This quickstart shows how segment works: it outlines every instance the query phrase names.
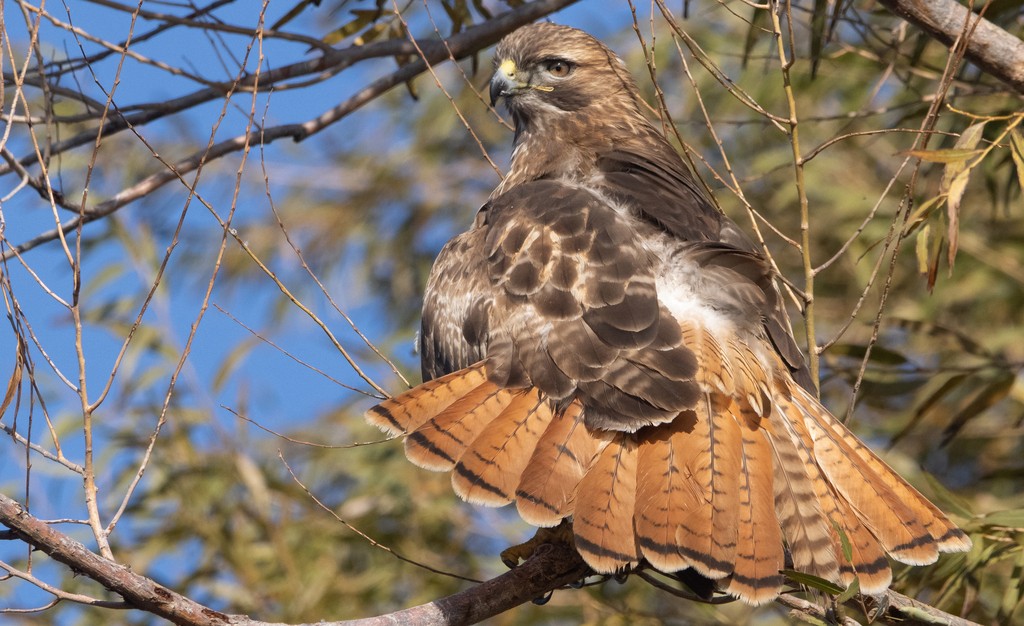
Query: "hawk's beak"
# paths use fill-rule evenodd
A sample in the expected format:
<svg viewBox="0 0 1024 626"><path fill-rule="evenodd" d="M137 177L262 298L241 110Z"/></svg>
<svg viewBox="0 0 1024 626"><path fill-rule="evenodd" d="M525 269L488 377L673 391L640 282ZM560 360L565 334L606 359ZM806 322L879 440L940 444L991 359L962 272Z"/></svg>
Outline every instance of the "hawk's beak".
<svg viewBox="0 0 1024 626"><path fill-rule="evenodd" d="M511 60L507 59L502 62L491 79L489 92L491 107L495 106L498 100L503 97L507 97L525 89L528 85L520 80L517 75L517 69L515 63Z"/></svg>

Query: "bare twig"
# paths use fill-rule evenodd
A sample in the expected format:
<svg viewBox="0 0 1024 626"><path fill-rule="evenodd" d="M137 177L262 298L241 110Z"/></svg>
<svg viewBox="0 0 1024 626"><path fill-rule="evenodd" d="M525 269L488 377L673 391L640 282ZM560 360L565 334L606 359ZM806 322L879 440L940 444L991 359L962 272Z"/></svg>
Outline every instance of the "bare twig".
<svg viewBox="0 0 1024 626"><path fill-rule="evenodd" d="M427 70L427 63L438 64L453 55L457 58L466 57L495 42L504 34L519 26L577 1L573 0L537 0L456 35L448 40L447 46L439 42L418 42L424 55L387 76L375 80L351 98L307 122L262 129L223 141L188 157L148 177L79 215L60 224L58 228L39 234L4 254L7 259L16 252L21 253L53 240L83 224L102 218L162 186L196 169L201 162L212 160L237 151L257 140L267 144L284 137L300 141L330 126L397 85L403 84ZM230 85L216 91L206 91L170 101L155 115L125 115L107 122L103 129L105 135L156 119L223 95ZM275 81L282 81L298 72L328 71L318 63L308 62L266 72L266 82L255 82L252 77L244 77L237 83L239 90L272 88ZM373 46L358 46L350 55L338 54L329 70L338 71L362 58L370 58L379 54L367 55L365 49ZM391 54L416 54L416 49L408 42L381 42ZM73 138L50 146L54 152L61 152L82 143L82 139ZM23 166L36 161L34 156L19 161ZM5 172L5 167L0 165L0 176Z"/></svg>
<svg viewBox="0 0 1024 626"><path fill-rule="evenodd" d="M373 547L384 551L401 561L405 562L430 572L453 578L475 583L482 582L455 573L442 570L417 561L400 554L388 546L382 544L338 515L334 510L323 503L298 477L281 452L277 455L293 480L320 509L329 514L338 522L361 537Z"/></svg>
<svg viewBox="0 0 1024 626"><path fill-rule="evenodd" d="M777 48L778 59L788 106L789 114L787 122L794 170L795 184L799 201L800 215L800 250L803 263L805 295L803 309L806 339L808 348L808 366L811 379L816 389L820 387L819 372L820 356L815 331L816 327L814 289L815 272L811 257L809 207L804 170L804 160L801 151L796 98L790 73L793 61L787 54L785 43L788 39L792 51L796 44L793 32L791 11L786 11L788 38L784 34L778 10L770 10L770 17Z"/></svg>
<svg viewBox="0 0 1024 626"><path fill-rule="evenodd" d="M313 59L283 66L264 72L258 83L253 75L246 75L239 81L229 81L209 86L186 95L159 103L151 103L137 113L128 114L106 121L103 131L106 136L165 117L223 97L229 89L266 91L279 90L301 77L316 75L319 79L334 75L363 60L399 56L419 56L414 45L410 41L395 39L331 51ZM505 34L516 28L574 3L579 0L536 0L470 28L444 41L419 41L425 60L435 65L441 63L451 55L458 59L465 58L495 43ZM93 141L97 131L93 129L53 144L50 148L54 155ZM392 80L388 88L401 84L427 70L423 58L402 67L397 80ZM309 132L303 132L303 125L294 125L295 139L300 140L308 136ZM20 163L25 166L38 162L38 155L23 157ZM11 171L9 166L0 166L0 176ZM329 121L324 126L341 118L325 113ZM321 130L311 124L309 129Z"/></svg>
<svg viewBox="0 0 1024 626"><path fill-rule="evenodd" d="M112 533L128 505L146 470L171 405L177 381L191 353L191 348L201 323L205 316L227 246L232 221L237 205L240 182L236 182L227 220L223 220L215 214L222 227L222 233L215 261L198 311L189 331L177 363L168 383L159 417L148 442L146 450L117 510L106 528L106 534ZM161 272L150 289L156 289L168 261L177 244L182 223L193 198L198 195L196 191L203 168L208 160L204 157L199 158L194 179L187 184L188 194L176 229L172 246L168 247L161 265ZM254 84L258 86L262 65L262 31L268 0L264 0L258 16L258 24L246 48L245 56L238 65L242 74L255 45L259 45L258 60ZM231 94L229 91L218 117L211 129L206 148L208 152L211 148L217 131L226 116ZM255 90L252 94L252 109L247 120L245 138L254 135L252 128L255 116L256 96ZM241 147L242 157L235 177L240 180L251 146L247 140ZM118 360L122 357L131 337L127 337ZM109 379L112 383L117 364ZM135 324L141 320L141 311ZM203 203L212 213L211 206Z"/></svg>
<svg viewBox="0 0 1024 626"><path fill-rule="evenodd" d="M4 570L11 576L25 581L54 596L55 600L64 600L86 605L112 609L128 609L132 606L122 602L102 600L81 594L67 592L44 581L33 575L18 569L7 563L0 561L0 569ZM34 613L40 609L31 609Z"/></svg>

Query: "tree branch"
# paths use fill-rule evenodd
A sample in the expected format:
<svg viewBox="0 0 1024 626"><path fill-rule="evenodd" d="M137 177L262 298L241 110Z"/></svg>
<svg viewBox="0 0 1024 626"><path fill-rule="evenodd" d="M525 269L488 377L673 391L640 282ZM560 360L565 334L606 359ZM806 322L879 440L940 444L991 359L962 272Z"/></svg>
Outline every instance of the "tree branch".
<svg viewBox="0 0 1024 626"><path fill-rule="evenodd" d="M969 33L964 56L984 71L1009 85L1024 95L1024 42L982 17L974 16L969 27L966 23L971 11L954 0L880 0L878 1L896 15L912 23L945 45L950 46L965 33Z"/></svg>
<svg viewBox="0 0 1024 626"><path fill-rule="evenodd" d="M0 523L9 528L22 540L47 554L55 560L66 565L76 572L97 582L109 590L121 595L127 603L177 624L196 626L221 626L240 622L231 622L231 616L210 609L169 590L124 566L113 562L94 553L77 541L51 527L29 513L20 504L0 493Z"/></svg>
<svg viewBox="0 0 1024 626"><path fill-rule="evenodd" d="M284 626L252 619L246 616L225 614L195 602L122 565L99 556L80 543L28 513L20 503L0 494L0 524L9 527L15 536L120 596L130 605L183 626ZM337 622L317 622L318 626L383 626L389 624L401 624L409 626L460 626L476 623L542 596L551 591L583 579L590 571L573 547L563 544L544 544L522 565L499 576L466 590L430 603L377 617Z"/></svg>
<svg viewBox="0 0 1024 626"><path fill-rule="evenodd" d="M545 595L554 590L581 580L589 574L590 570L582 560L575 548L563 543L541 545L529 559L519 566L503 574L457 594L426 604L383 616L345 622L343 626L383 626L387 624L401 624L407 626L459 626L473 624Z"/></svg>
<svg viewBox="0 0 1024 626"><path fill-rule="evenodd" d="M288 626L251 619L247 616L225 614L191 600L122 565L99 556L78 542L28 513L20 503L0 493L0 524L10 528L14 538L20 539L120 596L130 605L183 626ZM566 544L555 543L541 545L527 561L508 572L458 593L426 604L375 617L335 622L317 622L318 626L383 626L397 624L412 626L466 626L494 616L585 578L591 572L574 548ZM889 590L882 603L884 610L873 618L877 623L907 626L915 624L944 624L948 626L980 626L975 623L944 612L894 591ZM776 602L795 611L826 620L832 611L812 602L784 594ZM857 596L848 604L858 609L879 605L877 599L869 596Z"/></svg>

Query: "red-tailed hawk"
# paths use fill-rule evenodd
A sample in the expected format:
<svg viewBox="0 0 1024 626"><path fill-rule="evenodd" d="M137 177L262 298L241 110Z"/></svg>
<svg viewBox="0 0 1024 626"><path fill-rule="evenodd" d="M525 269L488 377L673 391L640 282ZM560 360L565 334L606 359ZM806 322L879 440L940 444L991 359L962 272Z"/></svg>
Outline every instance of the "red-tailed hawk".
<svg viewBox="0 0 1024 626"><path fill-rule="evenodd" d="M768 264L748 238L707 200L675 150L640 111L637 87L619 58L591 35L569 27L540 22L512 33L499 44L490 97L505 101L516 127L510 172L480 210L471 229L449 241L437 258L426 288L420 344L424 384L368 410L368 420L390 433L404 435L407 458L430 471L451 471L454 490L469 502L490 506L514 503L525 521L546 528L571 517L576 548L594 571L606 574L630 569L642 560L667 573L692 568L747 603L761 604L779 595L786 566L846 585L857 576L862 593L882 593L892 580L886 554L906 564L929 564L942 552L968 550L971 541L933 505L897 475L826 410L816 398Z"/></svg>

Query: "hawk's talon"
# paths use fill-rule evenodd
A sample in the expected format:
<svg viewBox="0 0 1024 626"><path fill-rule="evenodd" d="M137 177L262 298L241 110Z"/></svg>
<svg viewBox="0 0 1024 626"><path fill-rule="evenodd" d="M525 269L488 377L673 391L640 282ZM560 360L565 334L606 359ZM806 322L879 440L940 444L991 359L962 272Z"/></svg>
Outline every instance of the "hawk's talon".
<svg viewBox="0 0 1024 626"><path fill-rule="evenodd" d="M532 603L538 606L542 606L548 603L553 596L554 590L551 590L544 595L533 599Z"/></svg>
<svg viewBox="0 0 1024 626"><path fill-rule="evenodd" d="M559 525L551 528L539 528L534 536L525 542L505 549L500 554L500 558L509 569L513 569L533 556L542 545L549 544L563 544L574 546L574 538L571 521L564 519Z"/></svg>

